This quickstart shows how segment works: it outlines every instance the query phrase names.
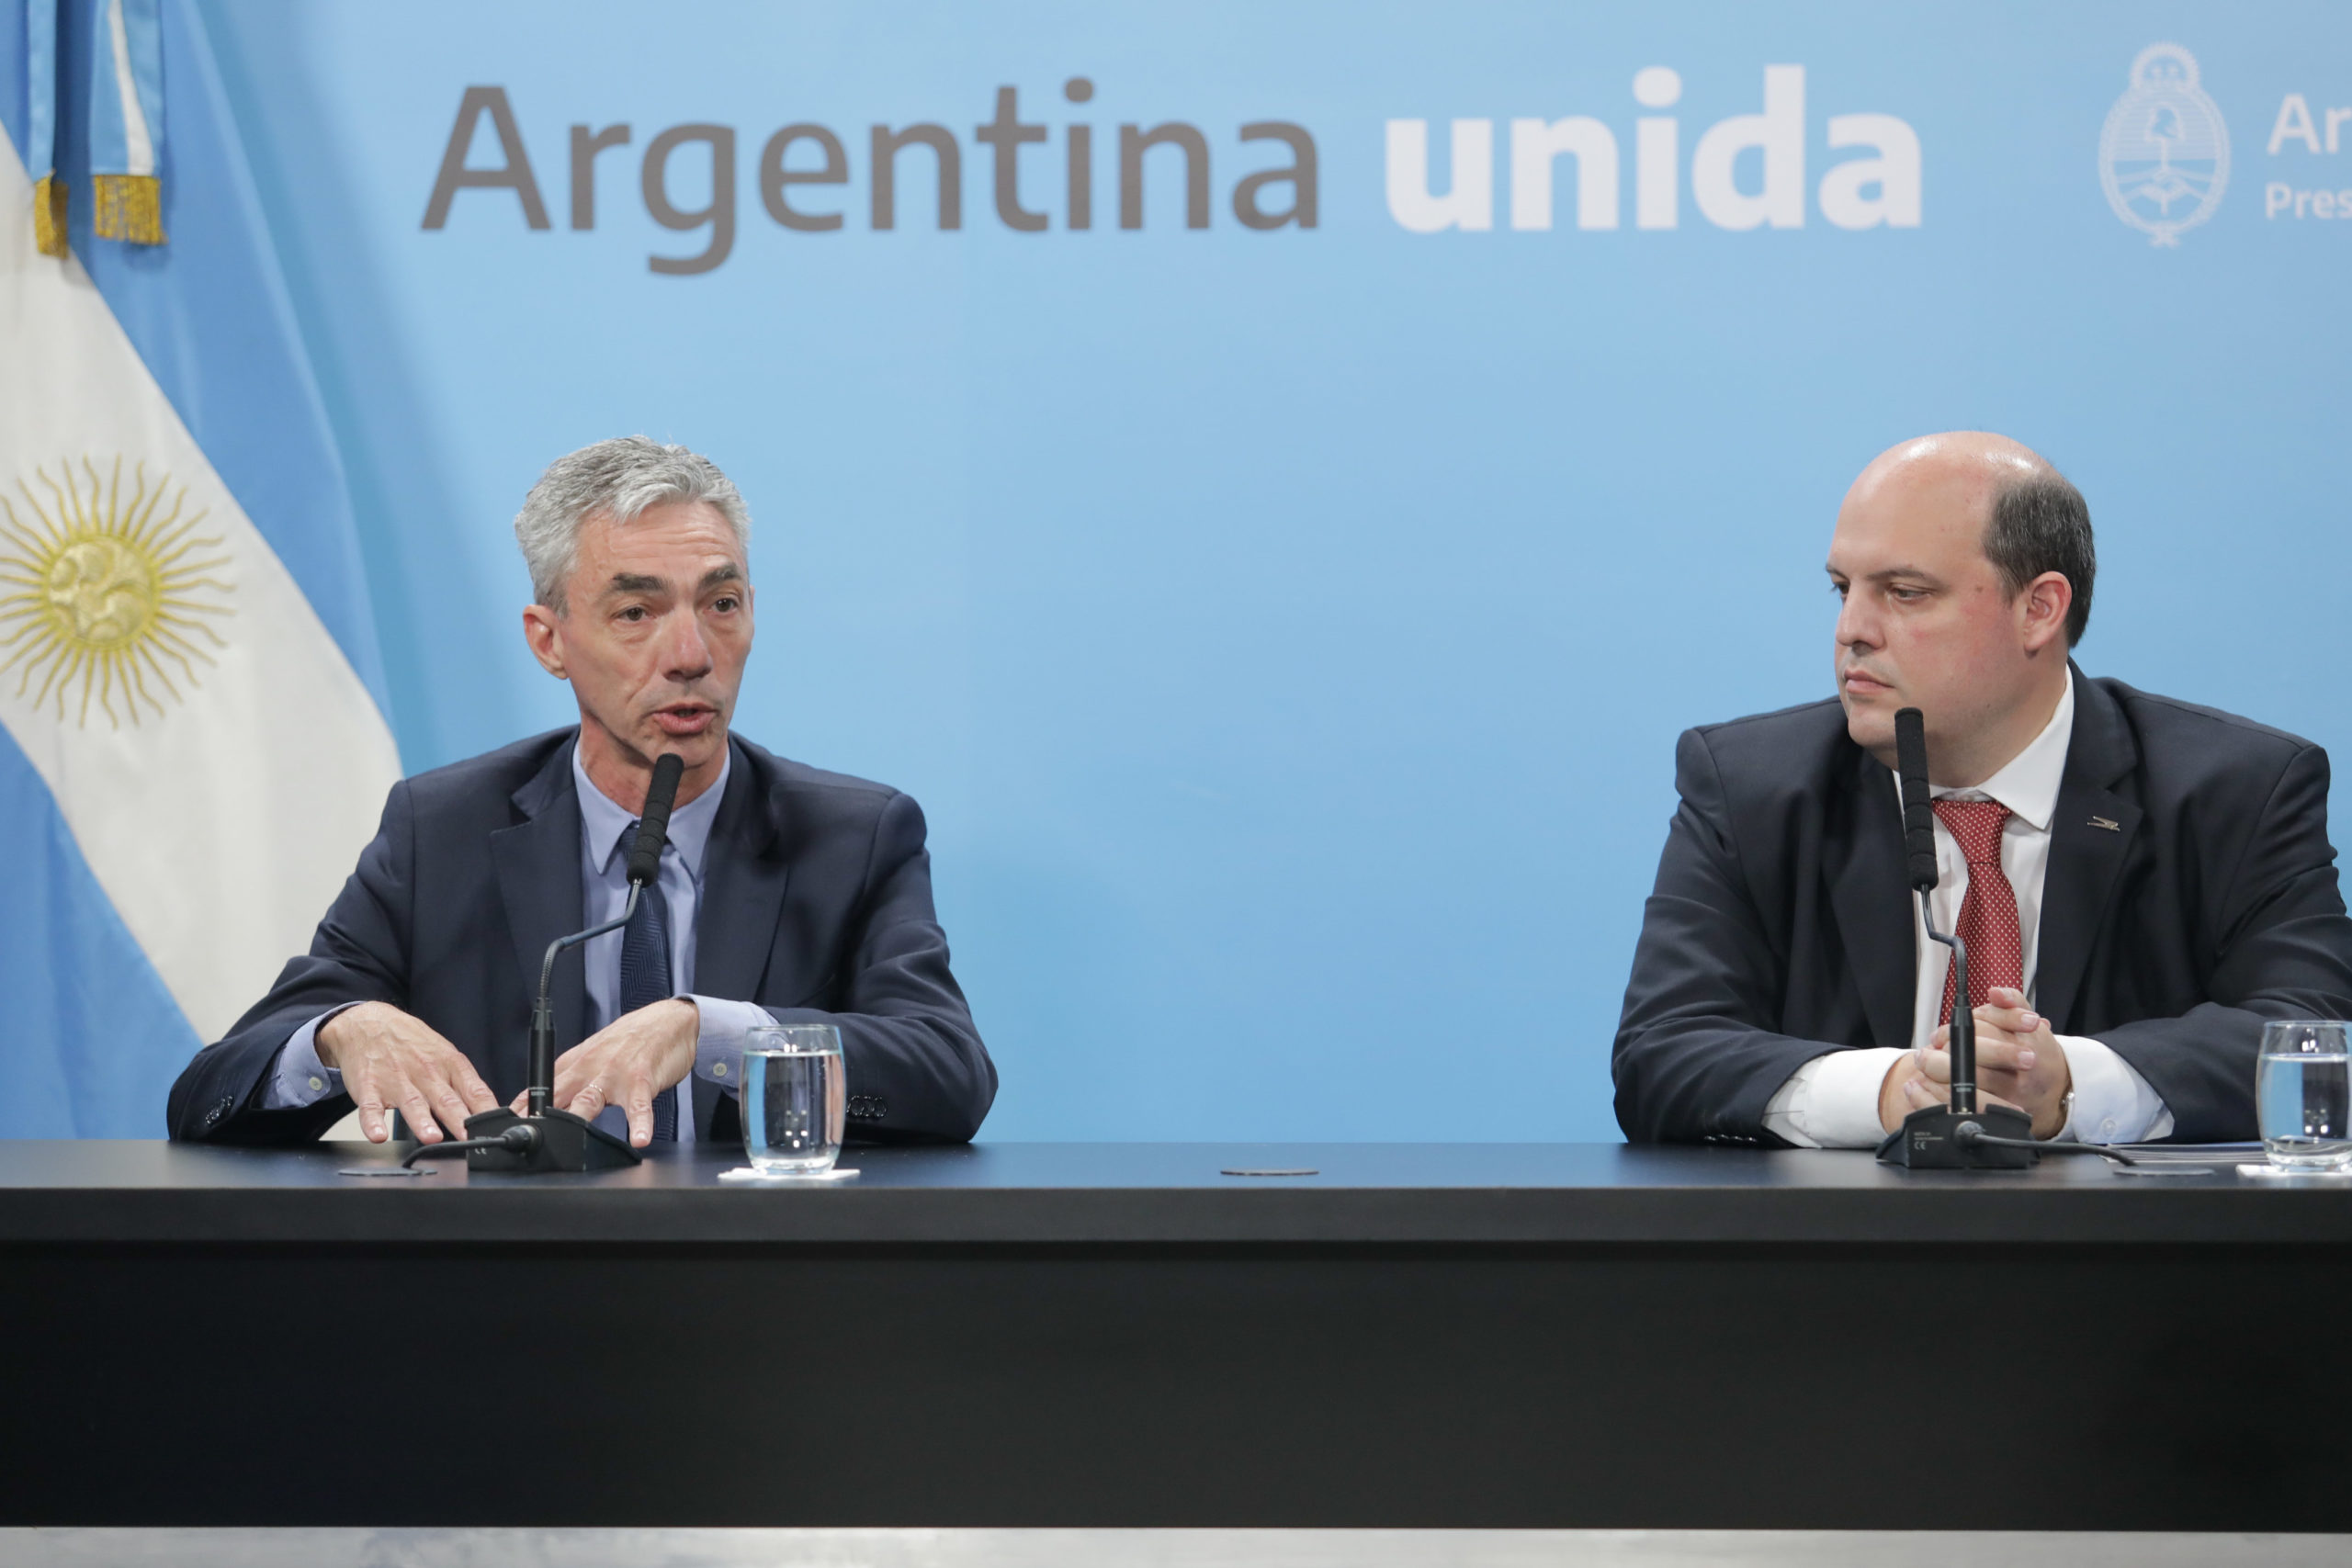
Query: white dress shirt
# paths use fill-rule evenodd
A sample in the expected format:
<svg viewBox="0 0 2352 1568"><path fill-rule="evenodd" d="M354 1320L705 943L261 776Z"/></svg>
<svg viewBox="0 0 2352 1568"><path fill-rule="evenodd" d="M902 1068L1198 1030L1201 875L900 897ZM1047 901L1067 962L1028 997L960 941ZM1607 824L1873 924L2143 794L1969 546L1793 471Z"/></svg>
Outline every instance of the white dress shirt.
<svg viewBox="0 0 2352 1568"><path fill-rule="evenodd" d="M2028 746L1984 784L1964 791L1931 786L1933 797L1997 801L2009 810L2001 842L2001 867L2017 897L2021 942L2023 988L2030 1000L2036 995L2041 914L2052 824L2070 744L2075 704L2071 679L2050 721ZM1803 1147L1868 1147L1885 1137L1879 1112L1880 1090L1902 1047L1834 1050L1804 1064L1773 1096L1763 1115L1766 1130ZM2070 1117L2056 1137L2109 1145L2166 1136L2174 1127L2170 1110L2136 1070L2103 1043L2087 1037L2057 1036L2073 1080ZM1917 981L1910 1051L1926 1051L1937 1028L1951 957L1949 949L1928 941L1915 914L1913 919ZM1967 891L1968 869L1963 852L1939 818L1934 825L1939 882L1928 897L1938 930L1951 931Z"/></svg>

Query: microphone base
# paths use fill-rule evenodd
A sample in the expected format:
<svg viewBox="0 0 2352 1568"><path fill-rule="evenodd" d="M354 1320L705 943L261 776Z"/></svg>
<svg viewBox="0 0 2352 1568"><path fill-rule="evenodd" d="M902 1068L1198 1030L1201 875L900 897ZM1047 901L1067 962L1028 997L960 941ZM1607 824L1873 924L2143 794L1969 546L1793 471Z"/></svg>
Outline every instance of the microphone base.
<svg viewBox="0 0 2352 1568"><path fill-rule="evenodd" d="M1902 1125L1880 1145L1876 1156L1880 1162L1912 1169L1983 1170L2014 1170L2032 1168L2040 1156L2035 1150L1979 1144L1965 1145L1953 1136L1961 1124L1973 1122L1992 1136L2031 1141L2031 1120L2022 1112L2007 1107L1987 1105L1972 1113L1954 1112L1948 1105L1925 1106L1907 1114Z"/></svg>
<svg viewBox="0 0 2352 1568"><path fill-rule="evenodd" d="M536 1128L538 1136L529 1149L480 1148L466 1151L469 1171L515 1173L580 1172L622 1168L641 1164L641 1155L626 1141L568 1111L551 1109L540 1117L524 1117L505 1108L469 1116L465 1124L469 1138L495 1138L517 1126Z"/></svg>

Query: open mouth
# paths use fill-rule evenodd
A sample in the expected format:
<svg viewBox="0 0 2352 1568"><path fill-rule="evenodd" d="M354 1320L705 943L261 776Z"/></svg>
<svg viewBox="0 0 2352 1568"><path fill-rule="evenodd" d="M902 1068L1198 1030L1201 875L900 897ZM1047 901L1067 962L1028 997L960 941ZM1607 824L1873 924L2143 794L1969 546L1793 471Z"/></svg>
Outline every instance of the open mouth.
<svg viewBox="0 0 2352 1568"><path fill-rule="evenodd" d="M716 721L718 714L714 707L697 704L681 704L655 710L652 716L658 728L666 735L680 738L699 734L709 728Z"/></svg>

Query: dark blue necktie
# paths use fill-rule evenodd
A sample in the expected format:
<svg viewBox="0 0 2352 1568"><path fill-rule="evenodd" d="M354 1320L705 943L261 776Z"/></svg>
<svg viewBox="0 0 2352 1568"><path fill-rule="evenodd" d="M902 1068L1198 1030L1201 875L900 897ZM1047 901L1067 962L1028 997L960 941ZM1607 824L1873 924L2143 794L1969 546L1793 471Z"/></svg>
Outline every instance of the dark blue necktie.
<svg viewBox="0 0 2352 1568"><path fill-rule="evenodd" d="M619 1010L622 1016L673 996L670 958L669 922L666 900L657 882L643 887L629 923L624 928L620 960ZM655 1096L653 1110L653 1140L675 1141L677 1095L674 1086ZM629 840L633 842L638 826L632 822Z"/></svg>

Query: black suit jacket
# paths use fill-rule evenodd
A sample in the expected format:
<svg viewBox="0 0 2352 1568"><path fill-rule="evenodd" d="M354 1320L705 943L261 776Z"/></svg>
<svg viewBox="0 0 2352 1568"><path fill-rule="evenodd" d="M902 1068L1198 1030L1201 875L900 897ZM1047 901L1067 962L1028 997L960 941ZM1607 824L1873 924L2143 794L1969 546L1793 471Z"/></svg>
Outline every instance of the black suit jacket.
<svg viewBox="0 0 2352 1568"><path fill-rule="evenodd" d="M2253 1083L2261 1022L2277 1017L2352 1018L2352 938L2325 826L2329 768L2320 747L2243 719L2075 671L2073 731L2052 828L2041 919L2035 1006L2059 1033L2098 1038L2137 1070L2171 1108L2178 1142L2241 1140L2256 1136ZM1612 1061L1618 1119L1631 1140L1778 1143L1761 1125L1767 1101L1802 1064L1833 1048L1908 1045L1914 1011L1917 905L1905 884L1899 804L1889 770L1854 744L1834 700L1685 732L1678 744L1678 807L1630 976Z"/></svg>
<svg viewBox="0 0 2352 1568"><path fill-rule="evenodd" d="M570 761L577 729L564 729L401 782L391 789L378 834L315 933L309 954L289 962L268 994L181 1074L169 1097L173 1137L268 1145L313 1140L353 1107L346 1094L300 1110L263 1110L258 1102L280 1051L300 1024L344 1001L382 1000L421 1018L465 1053L503 1104L526 1087L527 1026L545 946L584 924L579 802ZM842 1032L852 1136L876 1141L969 1139L991 1104L998 1078L953 975L932 899L923 818L912 798L885 786L804 766L733 738L730 774L707 841L698 920L695 988L703 995L760 1002L782 1022L831 1021ZM559 962L553 994L559 1053L582 1040L587 1013L582 963L572 953ZM695 1079L697 1129L709 1130L718 1092Z"/></svg>

